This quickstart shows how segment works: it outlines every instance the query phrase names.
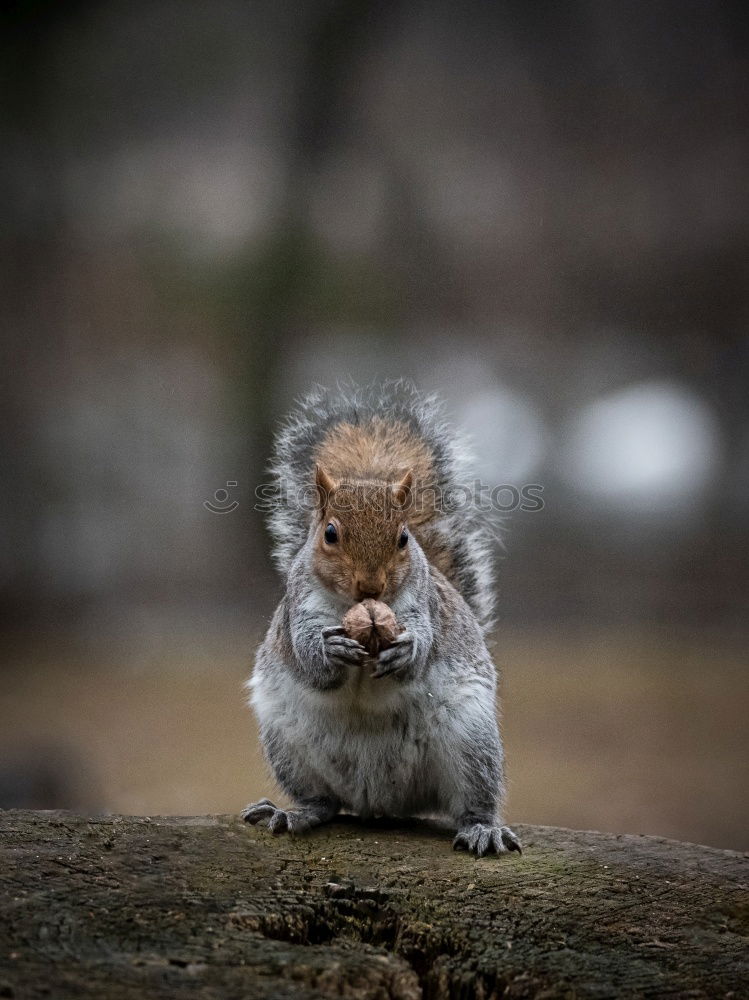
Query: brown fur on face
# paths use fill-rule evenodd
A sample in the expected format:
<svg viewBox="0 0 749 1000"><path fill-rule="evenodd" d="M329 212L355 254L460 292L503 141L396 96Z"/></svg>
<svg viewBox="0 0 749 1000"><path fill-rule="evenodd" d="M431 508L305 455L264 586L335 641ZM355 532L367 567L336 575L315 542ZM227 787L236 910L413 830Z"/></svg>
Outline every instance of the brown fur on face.
<svg viewBox="0 0 749 1000"><path fill-rule="evenodd" d="M317 521L313 565L314 571L325 586L354 602L369 598L386 600L396 593L402 584L410 565L409 543L399 549L398 542L406 525L404 506L407 502L411 483L410 470L396 484L373 480L336 480L319 464L316 471L316 481L321 499L321 504ZM334 524L339 539L331 544L324 539L328 524Z"/></svg>
<svg viewBox="0 0 749 1000"><path fill-rule="evenodd" d="M430 451L424 441L404 423L376 417L362 424L338 423L329 430L316 450L315 460L332 482L398 483L410 469L415 502L409 511L409 522L414 528L435 518L435 475Z"/></svg>

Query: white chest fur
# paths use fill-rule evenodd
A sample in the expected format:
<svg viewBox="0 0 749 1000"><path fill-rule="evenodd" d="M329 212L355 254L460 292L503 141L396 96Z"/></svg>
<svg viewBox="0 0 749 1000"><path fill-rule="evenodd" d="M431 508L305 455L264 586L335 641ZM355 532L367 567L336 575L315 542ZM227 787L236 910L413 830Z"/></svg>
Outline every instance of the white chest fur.
<svg viewBox="0 0 749 1000"><path fill-rule="evenodd" d="M266 684L262 675L256 675L252 683L252 704L262 724L267 719L292 755L304 759L317 773L322 785L340 800L343 807L362 815L408 815L433 809L438 798L436 787L440 772L436 745L429 735L434 729L434 696L422 687L404 686L389 678L371 679L371 667L353 668L347 683L334 691L317 691L304 687L287 675L281 683Z"/></svg>

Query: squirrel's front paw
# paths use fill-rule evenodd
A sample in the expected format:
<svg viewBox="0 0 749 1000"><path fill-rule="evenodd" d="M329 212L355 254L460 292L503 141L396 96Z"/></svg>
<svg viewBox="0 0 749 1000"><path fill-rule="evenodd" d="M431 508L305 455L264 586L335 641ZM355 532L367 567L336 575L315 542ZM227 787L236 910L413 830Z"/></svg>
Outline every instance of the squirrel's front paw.
<svg viewBox="0 0 749 1000"><path fill-rule="evenodd" d="M361 644L346 635L343 626L331 626L322 629L324 655L326 662L332 665L343 667L361 665L368 656L367 651Z"/></svg>
<svg viewBox="0 0 749 1000"><path fill-rule="evenodd" d="M501 854L508 853L512 851L522 852L519 840L509 827L503 827L480 823L476 823L458 830L452 845L455 850L466 850L481 857L490 853Z"/></svg>
<svg viewBox="0 0 749 1000"><path fill-rule="evenodd" d="M414 638L410 632L404 632L386 649L380 652L377 658L377 665L371 676L377 678L402 675L413 663L414 657Z"/></svg>
<svg viewBox="0 0 749 1000"><path fill-rule="evenodd" d="M264 823L275 836L287 832L292 835L304 833L313 825L306 813L301 810L283 810L278 808L269 800L264 798L245 807L240 814L241 818L253 825Z"/></svg>

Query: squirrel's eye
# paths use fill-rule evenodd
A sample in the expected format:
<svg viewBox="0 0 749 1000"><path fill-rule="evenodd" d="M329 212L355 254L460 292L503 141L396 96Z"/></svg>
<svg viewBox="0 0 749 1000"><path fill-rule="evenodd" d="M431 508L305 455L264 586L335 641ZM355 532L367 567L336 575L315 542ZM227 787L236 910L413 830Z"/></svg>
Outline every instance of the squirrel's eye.
<svg viewBox="0 0 749 1000"><path fill-rule="evenodd" d="M329 544L335 544L338 540L338 533L336 528L334 524L329 523L326 528L324 534L325 541Z"/></svg>
<svg viewBox="0 0 749 1000"><path fill-rule="evenodd" d="M398 542L398 548L403 549L407 545L409 537L408 531L404 528L401 533Z"/></svg>

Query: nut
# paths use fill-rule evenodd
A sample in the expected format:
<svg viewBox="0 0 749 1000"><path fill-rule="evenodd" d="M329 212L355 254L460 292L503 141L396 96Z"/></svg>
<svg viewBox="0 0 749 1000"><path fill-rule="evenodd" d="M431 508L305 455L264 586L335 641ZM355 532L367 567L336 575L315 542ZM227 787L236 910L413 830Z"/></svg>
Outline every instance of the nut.
<svg viewBox="0 0 749 1000"><path fill-rule="evenodd" d="M389 606L382 602L371 599L367 599L349 608L344 617L342 623L347 635L365 647L371 656L375 656L383 649L387 648L404 629L397 621Z"/></svg>

